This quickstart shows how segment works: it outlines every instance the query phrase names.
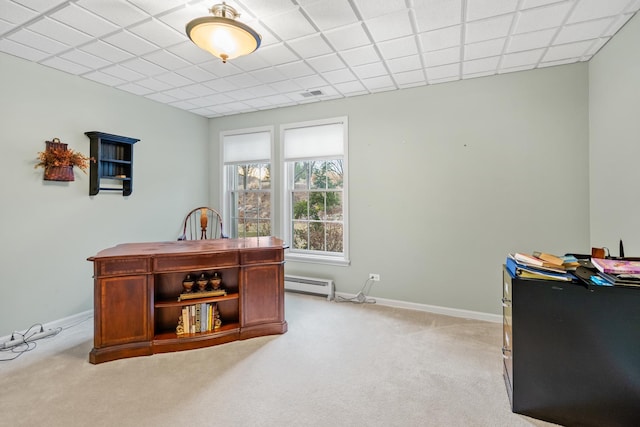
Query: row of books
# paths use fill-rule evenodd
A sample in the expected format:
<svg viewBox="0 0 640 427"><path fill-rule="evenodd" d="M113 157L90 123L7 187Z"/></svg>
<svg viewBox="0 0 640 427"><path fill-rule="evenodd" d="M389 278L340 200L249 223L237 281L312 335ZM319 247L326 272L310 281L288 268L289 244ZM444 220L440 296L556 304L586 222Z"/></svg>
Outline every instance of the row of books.
<svg viewBox="0 0 640 427"><path fill-rule="evenodd" d="M634 286L640 286L640 261L635 260L613 259L591 258L591 263L598 271L598 276L609 285Z"/></svg>
<svg viewBox="0 0 640 427"><path fill-rule="evenodd" d="M200 303L182 307L182 311L178 323L176 330L178 335L198 333L199 332L211 332L221 327L221 321L219 311L216 303Z"/></svg>

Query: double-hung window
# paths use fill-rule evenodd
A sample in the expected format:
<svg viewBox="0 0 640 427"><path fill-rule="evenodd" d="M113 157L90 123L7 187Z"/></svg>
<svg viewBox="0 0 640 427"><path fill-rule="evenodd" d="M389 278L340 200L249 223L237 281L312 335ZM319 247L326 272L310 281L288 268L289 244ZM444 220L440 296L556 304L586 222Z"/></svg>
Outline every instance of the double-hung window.
<svg viewBox="0 0 640 427"><path fill-rule="evenodd" d="M272 235L273 231L272 220L273 216L272 205L272 170L271 165L273 128L261 128L228 133L222 132L223 183L224 187L223 216L225 229L231 238L241 238Z"/></svg>
<svg viewBox="0 0 640 427"><path fill-rule="evenodd" d="M347 183L348 125L346 117L333 119L284 125L281 134L284 165L284 209L283 213L285 238L289 244L288 258L294 260L348 264L348 187Z"/></svg>

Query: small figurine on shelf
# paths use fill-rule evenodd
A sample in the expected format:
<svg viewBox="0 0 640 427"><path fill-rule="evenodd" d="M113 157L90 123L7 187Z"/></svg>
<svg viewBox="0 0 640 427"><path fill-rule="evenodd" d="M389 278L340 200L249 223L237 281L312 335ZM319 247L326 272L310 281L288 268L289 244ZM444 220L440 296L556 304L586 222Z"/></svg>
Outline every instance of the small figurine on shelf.
<svg viewBox="0 0 640 427"><path fill-rule="evenodd" d="M194 281L191 274L187 274L184 280L183 279L182 285L185 293L186 292L191 292L193 287Z"/></svg>
<svg viewBox="0 0 640 427"><path fill-rule="evenodd" d="M214 307L214 316L213 314L214 322L214 328L212 329L216 330L220 328L222 324L221 318L220 315L217 304L215 304Z"/></svg>
<svg viewBox="0 0 640 427"><path fill-rule="evenodd" d="M176 329L176 334L179 335L183 335L185 332L184 324L183 320L183 316L181 315L179 318L178 323Z"/></svg>
<svg viewBox="0 0 640 427"><path fill-rule="evenodd" d="M207 285L209 280L207 278L205 273L201 273L198 279L197 280L198 289L201 291L205 291Z"/></svg>
<svg viewBox="0 0 640 427"><path fill-rule="evenodd" d="M212 290L218 290L221 288L221 284L222 280L218 272L214 272L212 277L210 278L209 283Z"/></svg>

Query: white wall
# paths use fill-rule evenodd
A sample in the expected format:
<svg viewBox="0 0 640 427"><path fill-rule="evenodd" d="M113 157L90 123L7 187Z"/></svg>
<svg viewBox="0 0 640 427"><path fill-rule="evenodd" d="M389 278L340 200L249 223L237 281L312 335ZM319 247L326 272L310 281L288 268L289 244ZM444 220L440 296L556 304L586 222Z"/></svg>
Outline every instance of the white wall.
<svg viewBox="0 0 640 427"><path fill-rule="evenodd" d="M571 65L450 83L215 119L210 122L212 167L218 164L219 132L265 125L276 125L276 141L280 124L346 115L349 120L351 266L342 267L286 262L286 273L335 278L338 291L356 293L371 272L381 274L382 281L373 286L371 296L496 314L500 313L501 267L508 252L540 250L557 253L589 251L587 64ZM221 200L218 169L211 177L211 200ZM276 234L282 235L278 221Z"/></svg>
<svg viewBox="0 0 640 427"><path fill-rule="evenodd" d="M623 238L626 256L640 256L640 115L640 15L636 14L590 62L589 67L590 147L590 200L591 222L591 245L597 247L608 247L613 255L618 255L618 241Z"/></svg>
<svg viewBox="0 0 640 427"><path fill-rule="evenodd" d="M196 205L208 203L208 130L207 119L121 91L0 53L0 120L2 155L0 171L0 237L0 336L28 328L34 323L56 320L93 308L92 264L85 259L104 248L123 242L174 240L178 234L180 222L187 211ZM88 155L90 142L83 132L95 130L141 139L134 147L134 191L129 197L111 193L90 197L88 176L76 169L76 181L68 183L43 182L43 169L34 169L37 152L45 150L45 141L57 137L74 149Z"/></svg>

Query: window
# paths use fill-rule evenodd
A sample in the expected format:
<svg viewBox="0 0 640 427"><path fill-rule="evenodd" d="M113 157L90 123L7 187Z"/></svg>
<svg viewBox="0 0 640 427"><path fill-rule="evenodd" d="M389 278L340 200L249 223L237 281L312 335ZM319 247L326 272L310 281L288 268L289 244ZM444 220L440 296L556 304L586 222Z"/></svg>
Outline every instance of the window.
<svg viewBox="0 0 640 427"><path fill-rule="evenodd" d="M348 130L346 118L294 124L284 126L281 134L285 181L284 213L285 235L290 247L287 257L298 260L341 263L348 263L347 166L347 140Z"/></svg>
<svg viewBox="0 0 640 427"><path fill-rule="evenodd" d="M273 234L272 220L272 182L271 163L272 129L248 130L222 134L222 144L224 167L224 225L229 237L240 238L263 236L269 236Z"/></svg>

